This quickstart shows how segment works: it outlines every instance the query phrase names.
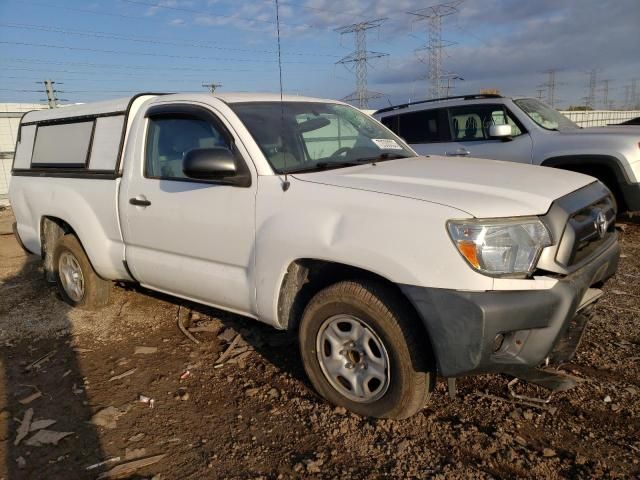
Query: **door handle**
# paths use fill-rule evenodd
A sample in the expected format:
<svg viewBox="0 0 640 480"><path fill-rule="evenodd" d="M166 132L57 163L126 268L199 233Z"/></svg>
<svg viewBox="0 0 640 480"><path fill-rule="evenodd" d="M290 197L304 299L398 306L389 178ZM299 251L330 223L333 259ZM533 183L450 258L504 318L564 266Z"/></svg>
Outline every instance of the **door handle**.
<svg viewBox="0 0 640 480"><path fill-rule="evenodd" d="M146 207L151 205L151 202L145 198L141 196L137 197L131 198L129 200L129 204L137 206Z"/></svg>
<svg viewBox="0 0 640 480"><path fill-rule="evenodd" d="M462 148L458 148L455 152L445 152L446 157L447 156L466 156L470 155L470 151L463 147L460 147Z"/></svg>

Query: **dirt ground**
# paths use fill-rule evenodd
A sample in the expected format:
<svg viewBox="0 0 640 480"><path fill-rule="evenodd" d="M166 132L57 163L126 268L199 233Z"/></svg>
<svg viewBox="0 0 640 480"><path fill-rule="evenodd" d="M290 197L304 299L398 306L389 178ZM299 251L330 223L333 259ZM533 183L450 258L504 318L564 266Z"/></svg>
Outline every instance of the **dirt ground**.
<svg viewBox="0 0 640 480"><path fill-rule="evenodd" d="M623 259L617 277L609 282L575 360L562 369L584 380L573 390L555 395L548 405L533 406L509 401L506 376L488 375L458 380L459 396L451 401L441 378L426 408L406 421L364 419L327 404L313 392L303 373L295 339L251 320L140 289L114 286L110 306L93 313L69 309L43 277L38 257L25 255L10 232L11 212L0 211L0 479L42 478L53 479L97 478L101 473L127 462L163 455L151 465L123 474L126 478L176 479L181 478L407 478L640 478L640 225L627 224L622 232ZM179 318L191 322L198 345L186 337L176 325ZM231 361L216 362L238 335ZM140 401L141 395L153 399L153 405ZM56 421L43 429L41 420Z"/></svg>

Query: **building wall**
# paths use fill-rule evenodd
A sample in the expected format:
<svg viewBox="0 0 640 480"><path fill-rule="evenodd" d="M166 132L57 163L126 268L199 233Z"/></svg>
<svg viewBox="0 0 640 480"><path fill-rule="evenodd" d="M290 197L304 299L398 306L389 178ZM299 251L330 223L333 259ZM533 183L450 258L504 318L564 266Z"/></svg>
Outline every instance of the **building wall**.
<svg viewBox="0 0 640 480"><path fill-rule="evenodd" d="M39 109L46 109L47 105L37 104L11 103L0 103L0 202L6 200L10 178L10 174L19 125L20 120L23 114L29 111Z"/></svg>

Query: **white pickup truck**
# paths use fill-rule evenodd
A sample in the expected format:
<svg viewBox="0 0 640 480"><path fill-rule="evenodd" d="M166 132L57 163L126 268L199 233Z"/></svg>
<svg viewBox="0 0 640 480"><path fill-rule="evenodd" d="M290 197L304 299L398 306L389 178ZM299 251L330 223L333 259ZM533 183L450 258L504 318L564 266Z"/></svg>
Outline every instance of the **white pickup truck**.
<svg viewBox="0 0 640 480"><path fill-rule="evenodd" d="M397 136L361 111L336 101L270 94L140 94L132 98L28 113L22 118L9 197L17 220L16 235L26 250L42 256L48 279L56 281L65 300L77 307L96 308L108 302L111 281L133 282L158 291L252 317L280 329L296 330L306 371L315 388L330 401L366 416L404 418L424 406L437 374L449 378L484 372L501 372L521 375L547 361L564 361L573 354L601 284L616 272L619 250L614 224L616 212L610 192L592 177L567 171L487 160L418 155Z"/></svg>

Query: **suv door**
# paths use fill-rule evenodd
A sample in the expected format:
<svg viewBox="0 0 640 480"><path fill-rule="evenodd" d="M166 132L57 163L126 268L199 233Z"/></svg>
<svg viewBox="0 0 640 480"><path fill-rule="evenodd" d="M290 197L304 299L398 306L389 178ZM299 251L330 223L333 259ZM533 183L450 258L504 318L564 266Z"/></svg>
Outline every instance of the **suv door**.
<svg viewBox="0 0 640 480"><path fill-rule="evenodd" d="M464 106L448 108L451 133L451 143L441 144L439 153L450 156L463 156L512 161L524 163L532 163L532 141L530 136L519 121L502 104L476 104ZM501 125L507 124L511 126L512 134L510 138L490 138L489 133L490 125Z"/></svg>
<svg viewBox="0 0 640 480"><path fill-rule="evenodd" d="M137 130L135 152L127 156L127 164L119 201L127 263L136 280L148 287L198 301L250 314L255 302L251 278L254 254L256 177L251 162L244 160L227 125L209 108L188 104L158 104L150 107L144 120L144 127ZM253 178L249 187L236 186L213 180L195 180L186 177L182 170L182 161L187 152L195 148L227 147L235 153L236 161L249 169Z"/></svg>

